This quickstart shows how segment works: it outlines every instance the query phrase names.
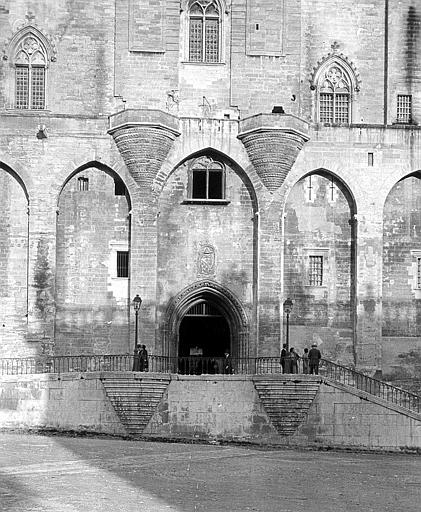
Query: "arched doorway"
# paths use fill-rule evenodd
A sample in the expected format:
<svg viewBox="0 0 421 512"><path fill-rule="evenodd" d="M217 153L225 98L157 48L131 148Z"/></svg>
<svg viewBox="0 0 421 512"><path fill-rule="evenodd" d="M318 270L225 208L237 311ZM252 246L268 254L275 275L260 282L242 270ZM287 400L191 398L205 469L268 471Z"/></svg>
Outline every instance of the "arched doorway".
<svg viewBox="0 0 421 512"><path fill-rule="evenodd" d="M188 309L181 321L179 329L179 348L178 352L181 357L188 356L223 357L225 351L231 352L231 335L229 325L222 311L214 304L205 300L201 300Z"/></svg>
<svg viewBox="0 0 421 512"><path fill-rule="evenodd" d="M187 287L172 299L167 310L167 320L164 341L163 353L172 357L181 357L190 356L190 351L197 347L203 351L203 356L212 357L222 357L227 348L234 358L245 358L249 356L249 324L247 316L241 303L235 295L225 287L214 281L208 280L201 280Z"/></svg>

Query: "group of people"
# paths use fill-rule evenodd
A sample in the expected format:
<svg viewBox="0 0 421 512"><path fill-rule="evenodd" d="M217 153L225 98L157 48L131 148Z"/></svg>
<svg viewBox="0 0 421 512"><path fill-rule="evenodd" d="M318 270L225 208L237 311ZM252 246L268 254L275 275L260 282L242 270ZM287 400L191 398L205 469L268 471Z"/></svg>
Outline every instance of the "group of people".
<svg viewBox="0 0 421 512"><path fill-rule="evenodd" d="M148 353L145 345L138 344L136 347L134 354L133 367L133 371L148 371L149 366L148 359Z"/></svg>
<svg viewBox="0 0 421 512"><path fill-rule="evenodd" d="M302 362L302 373L307 374L314 374L318 375L321 356L321 352L317 347L317 343L313 343L310 350L308 348L304 348L304 353L300 356L292 346L288 352L287 347L285 343L281 352L280 362L282 370L282 373L298 373L299 362L300 358Z"/></svg>

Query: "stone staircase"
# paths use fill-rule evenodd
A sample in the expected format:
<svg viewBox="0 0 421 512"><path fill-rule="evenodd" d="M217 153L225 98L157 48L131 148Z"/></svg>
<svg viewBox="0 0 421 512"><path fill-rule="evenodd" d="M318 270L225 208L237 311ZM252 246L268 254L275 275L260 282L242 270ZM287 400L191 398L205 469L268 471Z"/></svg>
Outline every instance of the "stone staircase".
<svg viewBox="0 0 421 512"><path fill-rule="evenodd" d="M279 435L286 436L292 435L305 420L309 409L319 389L321 381L320 377L305 375L286 375L278 374L276 375L269 375L253 376L253 382L256 390L272 423L275 427Z"/></svg>
<svg viewBox="0 0 421 512"><path fill-rule="evenodd" d="M120 420L125 427L128 434L134 436L142 434L160 402L170 382L170 377L162 374L157 377L152 377L145 374L140 375L135 373L127 374L110 374L111 375L100 378L107 395L111 402Z"/></svg>

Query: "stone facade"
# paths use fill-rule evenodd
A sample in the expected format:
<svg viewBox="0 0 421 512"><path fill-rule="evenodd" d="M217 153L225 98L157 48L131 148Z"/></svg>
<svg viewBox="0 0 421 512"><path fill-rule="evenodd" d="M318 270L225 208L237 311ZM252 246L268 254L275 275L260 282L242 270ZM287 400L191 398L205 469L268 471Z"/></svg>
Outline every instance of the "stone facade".
<svg viewBox="0 0 421 512"><path fill-rule="evenodd" d="M138 292L142 298L139 334L151 353L177 355L183 318L196 314L201 303L209 316L226 319L229 334L218 345L226 344L235 355L278 355L286 334L282 303L288 296L293 300L290 339L300 351L316 340L327 358L399 380L417 375L421 359L420 311L421 275L420 131L421 101L421 11L416 0L355 2L322 0L218 1L213 6L219 20L207 62L190 56L197 39L189 35L192 2L169 0L87 0L83 2L4 0L0 2L2 57L0 65L0 348L2 357L132 351L135 334L131 300ZM205 179L194 166L200 158L214 161ZM117 270L117 252L129 254L127 267Z"/></svg>

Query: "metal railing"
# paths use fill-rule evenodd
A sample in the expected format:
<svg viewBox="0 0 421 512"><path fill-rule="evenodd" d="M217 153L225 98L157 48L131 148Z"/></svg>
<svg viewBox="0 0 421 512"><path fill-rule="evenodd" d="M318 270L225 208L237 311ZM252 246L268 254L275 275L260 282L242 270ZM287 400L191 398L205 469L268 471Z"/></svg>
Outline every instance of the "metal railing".
<svg viewBox="0 0 421 512"><path fill-rule="evenodd" d="M279 357L236 358L208 357L197 356L181 357L172 357L153 355L148 355L148 364L144 367L144 371L160 373L176 373L186 375L217 374L280 374L282 370ZM6 358L0 359L0 375L17 375L47 373L60 374L70 372L92 372L103 371L120 372L134 371L137 367L134 356L129 354L120 355L85 355L55 356L42 358ZM415 412L421 413L421 397L415 394L374 378L352 369L325 359L321 359L319 370L321 375L343 384L348 385ZM302 373L302 361L299 361L293 373Z"/></svg>
<svg viewBox="0 0 421 512"><path fill-rule="evenodd" d="M392 403L413 411L419 413L421 412L421 398L420 396L377 379L371 377L352 369L322 358L320 366L320 374L333 380L356 388L363 391Z"/></svg>

